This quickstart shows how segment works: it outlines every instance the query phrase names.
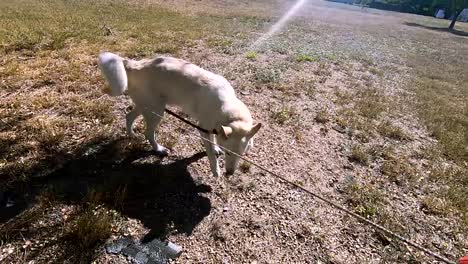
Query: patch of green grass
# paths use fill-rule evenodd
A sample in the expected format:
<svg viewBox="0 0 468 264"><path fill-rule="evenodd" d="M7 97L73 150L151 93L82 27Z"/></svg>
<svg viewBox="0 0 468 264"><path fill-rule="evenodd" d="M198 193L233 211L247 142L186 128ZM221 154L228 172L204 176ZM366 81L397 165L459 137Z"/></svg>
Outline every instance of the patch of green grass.
<svg viewBox="0 0 468 264"><path fill-rule="evenodd" d="M383 201L384 203L383 197L384 197L383 193L373 186L372 185L364 184L353 183L348 186L345 186L345 190L344 190L347 195L347 201L352 207L355 212L367 218L373 218L377 216L382 209Z"/></svg>
<svg viewBox="0 0 468 264"><path fill-rule="evenodd" d="M295 60L298 62L314 62L319 60L321 58L317 55L304 54L300 54L296 56Z"/></svg>
<svg viewBox="0 0 468 264"><path fill-rule="evenodd" d="M213 37L208 38L207 43L208 47L212 47L210 48L216 47L223 48L227 48L233 45L233 40L217 36L213 36Z"/></svg>
<svg viewBox="0 0 468 264"><path fill-rule="evenodd" d="M271 114L271 118L278 124L282 125L294 118L296 115L296 114L293 109L292 109L289 107L282 107L282 108L277 111L276 111Z"/></svg>
<svg viewBox="0 0 468 264"><path fill-rule="evenodd" d="M359 112L353 107L349 108L344 108L337 112L337 116L334 121L343 128L347 127L352 129L352 135L357 136L356 138L363 142L367 142L369 137L373 134L374 127L373 123L366 118L358 114Z"/></svg>
<svg viewBox="0 0 468 264"><path fill-rule="evenodd" d="M1 66L0 67L0 77L4 78L18 74L20 69L19 63L15 61L10 61L12 62L6 62Z"/></svg>
<svg viewBox="0 0 468 264"><path fill-rule="evenodd" d="M255 73L254 77L256 82L263 84L266 84L272 86L278 85L280 81L281 77L281 71L277 69L271 68L259 68Z"/></svg>
<svg viewBox="0 0 468 264"><path fill-rule="evenodd" d="M256 59L258 55L257 52L253 51L248 51L250 52L247 52L245 56L247 59L254 60Z"/></svg>

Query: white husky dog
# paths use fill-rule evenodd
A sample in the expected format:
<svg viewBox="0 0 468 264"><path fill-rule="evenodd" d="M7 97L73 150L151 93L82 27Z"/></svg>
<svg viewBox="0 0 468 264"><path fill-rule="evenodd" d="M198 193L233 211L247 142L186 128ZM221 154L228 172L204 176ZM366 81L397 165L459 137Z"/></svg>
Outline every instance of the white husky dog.
<svg viewBox="0 0 468 264"><path fill-rule="evenodd" d="M103 74L110 85L110 89L105 89L106 93L115 96L122 95L126 90L135 104L135 108L126 115L126 128L129 135L134 136L133 125L137 117L142 114L146 123L145 137L159 155L167 155L168 150L156 142L155 131L164 113L166 105L175 105L181 107L184 112L199 121L199 126L214 133L200 132L202 137L206 138L235 153L243 155L251 144L253 137L261 127L261 123L254 125L249 109L236 96L232 87L226 79L221 76L205 70L195 65L183 60L170 57L157 57L152 59L134 60L124 58L112 53L106 52L100 54L98 63ZM221 175L216 155L220 153L220 148L203 139L212 172L216 176ZM233 174L239 164L239 158L226 151L225 158L226 175Z"/></svg>

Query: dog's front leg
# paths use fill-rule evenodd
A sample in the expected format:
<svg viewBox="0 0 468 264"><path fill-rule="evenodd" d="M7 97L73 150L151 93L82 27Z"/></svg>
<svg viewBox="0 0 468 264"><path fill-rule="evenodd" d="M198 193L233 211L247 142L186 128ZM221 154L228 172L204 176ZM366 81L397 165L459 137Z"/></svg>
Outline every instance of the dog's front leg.
<svg viewBox="0 0 468 264"><path fill-rule="evenodd" d="M216 156L220 156L223 152L223 150L221 150L221 148L217 145L215 145L211 144L216 155ZM211 142L217 143L216 136L213 134L209 134L209 138Z"/></svg>
<svg viewBox="0 0 468 264"><path fill-rule="evenodd" d="M199 131L203 139L202 141L203 141L206 151L209 161L211 170L214 176L217 177L220 175L220 171L217 158L216 151L213 144L206 140L209 136L210 141L213 138L207 133Z"/></svg>

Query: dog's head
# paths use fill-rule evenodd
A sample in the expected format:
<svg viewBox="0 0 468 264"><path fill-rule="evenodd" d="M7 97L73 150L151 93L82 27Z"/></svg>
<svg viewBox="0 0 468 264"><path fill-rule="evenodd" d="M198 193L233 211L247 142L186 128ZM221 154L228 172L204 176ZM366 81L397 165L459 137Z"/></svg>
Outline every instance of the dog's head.
<svg viewBox="0 0 468 264"><path fill-rule="evenodd" d="M248 124L241 122L234 122L226 126L220 126L216 129L217 135L217 143L223 147L241 156L246 152L253 142L253 136L258 132L261 127L261 123L254 125ZM226 151L225 152L225 160L226 174L230 175L234 173L238 166L240 158Z"/></svg>

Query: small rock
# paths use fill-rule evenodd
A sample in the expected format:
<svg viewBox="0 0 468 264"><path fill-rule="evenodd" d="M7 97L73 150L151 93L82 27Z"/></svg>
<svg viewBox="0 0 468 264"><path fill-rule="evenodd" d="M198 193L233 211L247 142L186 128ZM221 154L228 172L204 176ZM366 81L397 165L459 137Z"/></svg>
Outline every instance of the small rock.
<svg viewBox="0 0 468 264"><path fill-rule="evenodd" d="M107 244L105 248L108 254L115 254L119 253L131 243L132 243L132 240L128 238L122 238L108 245Z"/></svg>
<svg viewBox="0 0 468 264"><path fill-rule="evenodd" d="M344 133L346 132L346 129L340 126L336 125L332 127L334 130L338 132L343 134Z"/></svg>

